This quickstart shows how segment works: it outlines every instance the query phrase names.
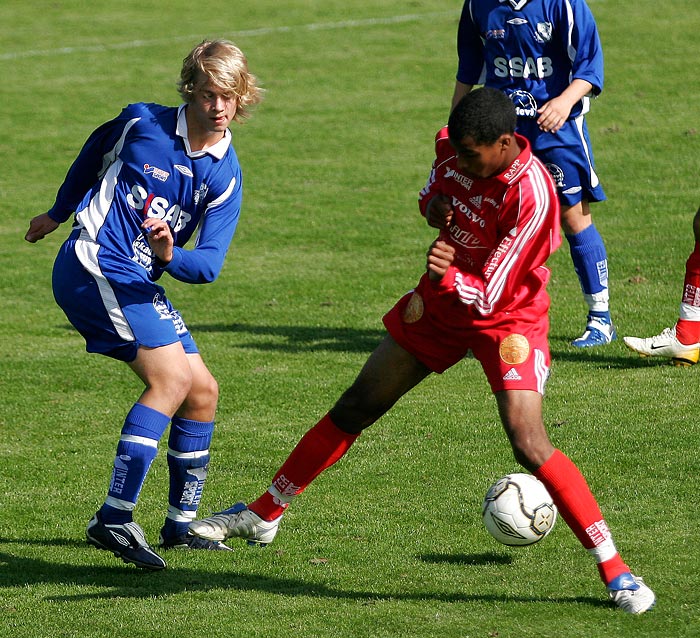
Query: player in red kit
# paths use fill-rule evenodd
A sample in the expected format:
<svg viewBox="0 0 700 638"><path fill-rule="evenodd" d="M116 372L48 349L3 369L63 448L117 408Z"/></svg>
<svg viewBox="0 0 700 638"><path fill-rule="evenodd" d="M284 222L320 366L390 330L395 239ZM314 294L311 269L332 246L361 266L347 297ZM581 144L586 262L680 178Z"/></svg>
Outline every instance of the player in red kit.
<svg viewBox="0 0 700 638"><path fill-rule="evenodd" d="M678 318L673 328L666 328L658 335L647 338L631 337L624 337L624 343L631 349L637 352L644 357L661 357L670 358L673 364L677 366L688 366L696 364L700 358L700 207L693 218L694 247L686 262L683 290Z"/></svg>
<svg viewBox="0 0 700 638"><path fill-rule="evenodd" d="M598 506L583 476L570 459L552 446L542 421L542 396L549 371L547 270L546 261L559 244L559 206L553 181L544 165L534 157L526 139L515 134L516 116L514 104L497 89L483 88L468 93L452 112L447 129L439 132L436 143L437 155L427 184L420 196L420 207L430 224L441 231L428 250L426 269L416 288L401 299L383 318L388 334L367 360L355 381L330 410L299 442L277 473L268 490L247 506L240 502L225 511L190 524L190 531L201 538L220 541L236 535L254 544L272 543L286 507L324 470L341 458L364 430L386 413L402 396L432 373L440 373L462 359L470 350L481 363L496 398L500 416L517 461L545 484L565 521L595 559L613 602L630 613L640 613L654 606L654 593L622 562Z"/></svg>

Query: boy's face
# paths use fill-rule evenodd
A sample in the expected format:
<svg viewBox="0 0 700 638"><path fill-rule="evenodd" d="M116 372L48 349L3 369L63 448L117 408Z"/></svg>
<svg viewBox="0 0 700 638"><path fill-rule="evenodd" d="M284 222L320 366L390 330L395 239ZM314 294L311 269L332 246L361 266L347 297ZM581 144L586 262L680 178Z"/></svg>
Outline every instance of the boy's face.
<svg viewBox="0 0 700 638"><path fill-rule="evenodd" d="M450 140L457 154L457 163L460 171L470 177L483 178L489 178L502 172L510 163L510 150L513 136L502 135L494 144L477 144L471 136L466 136L458 144Z"/></svg>
<svg viewBox="0 0 700 638"><path fill-rule="evenodd" d="M203 134L222 133L229 127L236 113L238 104L238 98L227 94L213 84L209 78L198 71L192 99L188 106L188 111L197 133ZM191 121L188 117L188 126Z"/></svg>

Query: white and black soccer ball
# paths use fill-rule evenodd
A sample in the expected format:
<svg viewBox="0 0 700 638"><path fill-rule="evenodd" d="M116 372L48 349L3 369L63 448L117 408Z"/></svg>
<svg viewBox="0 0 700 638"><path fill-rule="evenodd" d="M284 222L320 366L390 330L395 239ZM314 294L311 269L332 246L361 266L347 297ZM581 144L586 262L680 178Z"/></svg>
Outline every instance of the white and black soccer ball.
<svg viewBox="0 0 700 638"><path fill-rule="evenodd" d="M498 479L488 490L483 503L482 514L486 529L500 543L511 546L519 546L530 545L537 542L549 534L553 528L557 517L557 509L544 485L534 476L523 473L513 473Z"/></svg>

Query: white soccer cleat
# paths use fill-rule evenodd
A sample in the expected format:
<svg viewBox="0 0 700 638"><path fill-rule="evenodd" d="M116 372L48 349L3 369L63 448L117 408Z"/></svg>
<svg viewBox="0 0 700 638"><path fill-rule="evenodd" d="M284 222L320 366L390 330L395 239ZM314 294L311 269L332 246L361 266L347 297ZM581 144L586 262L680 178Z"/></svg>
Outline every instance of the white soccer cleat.
<svg viewBox="0 0 700 638"><path fill-rule="evenodd" d="M190 532L196 536L213 541L223 541L232 537L239 537L245 539L249 545L257 545L263 547L272 542L277 532L282 515L272 521L266 521L246 507L245 503L239 502L230 508L203 519L192 521L189 526Z"/></svg>
<svg viewBox="0 0 700 638"><path fill-rule="evenodd" d="M679 342L674 328L666 328L658 335L648 338L624 337L623 340L626 346L632 350L638 353L643 357L652 357L654 356L671 358L674 365L679 366L689 366L697 363L700 357L700 344L686 345Z"/></svg>
<svg viewBox="0 0 700 638"><path fill-rule="evenodd" d="M608 593L610 598L619 608L628 613L637 615L652 609L655 605L656 601L655 593L644 583L642 578L627 572L614 579L608 586Z"/></svg>

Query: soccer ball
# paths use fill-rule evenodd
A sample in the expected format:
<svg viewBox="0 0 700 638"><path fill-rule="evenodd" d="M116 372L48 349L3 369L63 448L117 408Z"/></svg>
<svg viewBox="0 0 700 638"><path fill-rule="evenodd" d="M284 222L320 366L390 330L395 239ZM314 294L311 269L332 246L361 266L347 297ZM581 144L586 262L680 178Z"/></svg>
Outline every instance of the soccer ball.
<svg viewBox="0 0 700 638"><path fill-rule="evenodd" d="M530 545L537 542L549 534L554 526L557 516L557 509L544 485L532 475L521 473L513 473L505 476L496 481L489 489L483 502L482 515L486 529L500 543L511 546L519 546Z"/></svg>

